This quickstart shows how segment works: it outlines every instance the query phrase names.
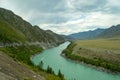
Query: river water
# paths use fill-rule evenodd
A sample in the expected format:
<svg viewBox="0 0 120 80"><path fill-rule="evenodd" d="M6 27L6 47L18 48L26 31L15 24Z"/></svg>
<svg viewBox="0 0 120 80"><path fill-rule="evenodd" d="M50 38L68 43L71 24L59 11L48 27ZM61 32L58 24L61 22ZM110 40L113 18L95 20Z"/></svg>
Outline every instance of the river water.
<svg viewBox="0 0 120 80"><path fill-rule="evenodd" d="M97 70L92 68L88 66L83 65L67 59L63 57L60 55L63 50L70 44L70 42L66 42L57 47L46 50L39 54L35 55L32 59L33 63L37 65L39 65L39 64L42 60L44 64L43 67L45 69L47 69L48 64L51 68L52 66L52 68L57 75L59 68L61 71L64 75L67 80L75 80L73 79L78 80L120 80L120 75L113 74Z"/></svg>

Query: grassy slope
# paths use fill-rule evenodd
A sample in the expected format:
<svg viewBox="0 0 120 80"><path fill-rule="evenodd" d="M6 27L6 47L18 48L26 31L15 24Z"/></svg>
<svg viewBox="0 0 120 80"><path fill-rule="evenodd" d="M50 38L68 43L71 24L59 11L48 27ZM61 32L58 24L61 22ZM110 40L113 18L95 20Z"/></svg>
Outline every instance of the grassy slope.
<svg viewBox="0 0 120 80"><path fill-rule="evenodd" d="M53 35L48 34L47 32L41 29L37 26L38 27L33 27L31 24L24 20L20 17L16 15L12 12L8 10L1 8L0 9L0 43L23 43L24 45L24 42L35 42L37 41L46 43L47 46L49 42L50 47L51 45L55 46L59 41L56 41L56 40ZM40 52L41 50L41 48L37 46L35 46L31 45L33 46L26 45L28 46L21 45L23 46L12 46L4 47L0 48L0 50L4 52L14 59L16 61L18 61L29 66L29 67L33 67L31 68L36 69L39 71L42 71L37 67L33 68L34 67L30 60L30 57L37 52ZM57 76L50 74L44 73L43 77L45 75L47 75L47 80L59 80L61 79ZM55 34L55 35L60 37L61 36L57 35L54 33L52 34ZM59 38L57 39L59 40Z"/></svg>
<svg viewBox="0 0 120 80"><path fill-rule="evenodd" d="M13 13L12 11L1 8L0 9L0 42L7 42L5 41L10 42L39 42L50 43L50 45L56 46L56 44L60 42L61 43L65 40L60 36L52 32L53 33L52 35L48 33L44 30L40 29L39 26L33 26L28 22L24 20L19 16Z"/></svg>
<svg viewBox="0 0 120 80"><path fill-rule="evenodd" d="M12 46L10 47L6 47L0 48L0 51L3 51L4 52L11 57L16 61L22 63L24 65L28 66L28 68L33 70L39 74L45 77L46 79L47 80L61 80L59 77L45 72L38 67L33 65L33 63L31 63L30 59L31 55L33 55L38 52L41 52L42 50L42 48L37 46L28 46L30 45L26 46L22 45L24 46L16 46L12 47Z"/></svg>
<svg viewBox="0 0 120 80"><path fill-rule="evenodd" d="M0 52L0 69L1 67L0 73L4 74L4 76L2 75L0 75L0 80L45 80L45 78L41 76L31 69L30 69L28 65L27 67L27 65L14 60L14 59L5 54L6 53ZM13 78L15 79L10 79ZM35 76L37 77L34 77Z"/></svg>
<svg viewBox="0 0 120 80"><path fill-rule="evenodd" d="M120 72L120 43L119 45L120 41L119 39L97 39L95 40L84 40L76 41L69 46L68 47L67 49L63 51L67 57L75 60L82 61L89 64L93 64L94 65L103 67L110 70Z"/></svg>
<svg viewBox="0 0 120 80"><path fill-rule="evenodd" d="M26 38L25 38L24 34L23 34L19 31L15 29L7 23L5 22L0 21L0 42L17 42L21 41L24 42Z"/></svg>

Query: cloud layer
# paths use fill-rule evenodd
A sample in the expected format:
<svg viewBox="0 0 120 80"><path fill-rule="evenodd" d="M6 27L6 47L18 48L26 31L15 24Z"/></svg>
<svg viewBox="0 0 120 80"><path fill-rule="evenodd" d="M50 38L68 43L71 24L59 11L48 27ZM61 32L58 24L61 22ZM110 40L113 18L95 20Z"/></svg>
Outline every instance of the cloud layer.
<svg viewBox="0 0 120 80"><path fill-rule="evenodd" d="M120 5L119 0L0 0L0 7L1 7L9 9L13 11L20 16L34 25L39 25L41 28L46 29L50 29L60 34L69 34L81 31L84 31L99 28L106 28L120 23L120 17L119 19L120 13Z"/></svg>

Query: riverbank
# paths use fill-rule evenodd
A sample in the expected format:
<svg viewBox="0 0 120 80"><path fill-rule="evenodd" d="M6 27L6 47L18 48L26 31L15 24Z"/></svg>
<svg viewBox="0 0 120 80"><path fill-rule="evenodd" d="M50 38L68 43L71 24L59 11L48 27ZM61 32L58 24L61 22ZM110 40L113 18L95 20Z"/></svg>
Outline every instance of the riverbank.
<svg viewBox="0 0 120 80"><path fill-rule="evenodd" d="M71 42L67 42L63 44L61 44L61 45L54 48L49 49L42 52L42 53L35 56L34 57L32 61L37 65L40 65L38 64L42 61L44 63L43 68L44 69L46 70L48 66L48 65L52 68L56 75L57 74L59 69L64 75L64 76L66 80L75 80L73 79L78 80L98 80L98 77L100 77L99 80L119 80L120 78L120 76L116 74L116 75L110 73L102 72L104 71L99 71L95 69L91 68L87 66L85 66L81 64L76 63L71 60L69 60L61 56L60 55L64 49L68 48L67 47L70 43Z"/></svg>
<svg viewBox="0 0 120 80"><path fill-rule="evenodd" d="M45 80L45 78L34 71L27 65L22 63L18 61L16 61L12 58L7 55L5 54L7 53L0 52L0 80L32 80L30 79L35 80Z"/></svg>
<svg viewBox="0 0 120 80"><path fill-rule="evenodd" d="M53 48L59 46L65 42L60 42L62 43L56 43L58 44L53 46L47 47L42 47L42 50L41 51L36 53L32 55L31 55L30 59L32 62L33 57L40 54L41 53L45 50Z"/></svg>
<svg viewBox="0 0 120 80"><path fill-rule="evenodd" d="M62 56L68 59L74 60L76 62L81 64L86 65L101 71L109 72L113 74L120 74L120 65L119 61L120 57L119 59L119 54L115 55L117 54L108 54L107 55L107 56L105 57L101 57L106 54L103 53L100 54L92 50L90 50L83 48L72 42L67 48L67 49L64 50ZM109 58L105 58L108 57L110 57L110 60ZM113 57L115 58L112 58Z"/></svg>
<svg viewBox="0 0 120 80"><path fill-rule="evenodd" d="M86 66L90 67L99 71L107 72L108 73L120 75L120 72L114 72L110 70L103 67L97 66L91 64L87 64L87 63L76 60L74 60L70 58L66 57L64 53L62 53L61 56L68 60L72 61L72 62Z"/></svg>
<svg viewBox="0 0 120 80"><path fill-rule="evenodd" d="M6 80L8 78L6 77L8 75L9 75L11 79L11 75L12 77L13 78L22 80L26 79L24 80L55 80L53 79L58 80L62 80L59 77L53 74L48 73L40 68L39 66L35 66L31 61L30 59L32 55L33 55L39 52L43 51L43 50L40 46L34 45L30 45L24 46L26 45L22 45L20 46L8 46L0 48L0 51L2 51L0 55L0 73L2 70L2 74L3 72L6 76L3 77L5 77ZM2 56L4 55L5 57Z"/></svg>

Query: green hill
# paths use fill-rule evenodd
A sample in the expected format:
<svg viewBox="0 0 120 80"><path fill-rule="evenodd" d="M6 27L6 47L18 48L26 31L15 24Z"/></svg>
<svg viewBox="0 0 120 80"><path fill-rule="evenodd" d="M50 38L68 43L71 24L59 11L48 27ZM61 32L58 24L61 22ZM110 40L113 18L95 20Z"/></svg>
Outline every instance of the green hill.
<svg viewBox="0 0 120 80"><path fill-rule="evenodd" d="M10 77L10 80L16 79L19 80L64 80L62 76L62 78L52 73L46 71L48 70L44 70L38 66L34 65L31 61L31 56L39 52L40 53L44 49L56 46L61 43L64 42L64 38L62 36L55 33L51 31L46 31L41 29L37 26L33 26L28 22L24 20L20 17L15 14L11 11L1 8L0 9L0 51L3 51L1 52L0 53L0 69L2 69L2 71L0 71L0 78L2 73L3 74L5 75L1 77L8 80ZM9 63L9 67L8 65ZM10 75L11 74L13 75Z"/></svg>
<svg viewBox="0 0 120 80"><path fill-rule="evenodd" d="M61 35L56 34L51 31L51 33L48 32L41 29L37 26L33 26L28 22L24 20L20 17L15 14L11 11L1 8L0 9L0 38L1 38L0 42L20 42L18 43L23 42L40 42L49 44L56 45L59 43L63 42L64 40Z"/></svg>

